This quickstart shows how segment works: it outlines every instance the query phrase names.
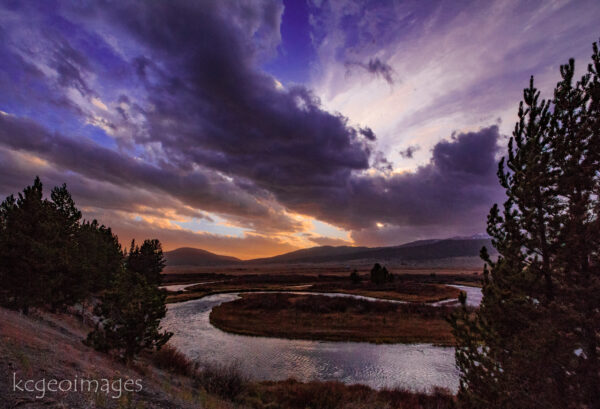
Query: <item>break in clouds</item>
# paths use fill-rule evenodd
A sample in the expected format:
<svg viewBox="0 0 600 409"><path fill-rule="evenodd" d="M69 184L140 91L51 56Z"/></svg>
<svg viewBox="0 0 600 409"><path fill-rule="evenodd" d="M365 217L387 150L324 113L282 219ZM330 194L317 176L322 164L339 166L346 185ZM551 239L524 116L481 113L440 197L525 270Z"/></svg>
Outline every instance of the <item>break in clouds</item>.
<svg viewBox="0 0 600 409"><path fill-rule="evenodd" d="M391 245L415 239L478 233L484 230L486 214L493 203L502 200L503 193L496 180L496 164L505 141L496 125L469 132L447 133L447 138L432 145L429 160L407 171L387 157L370 123L357 124L342 114L327 110L311 88L297 83L282 83L261 67L280 52L283 3L276 1L230 2L56 2L32 3L3 2L0 20L0 194L15 193L39 174L47 187L66 182L87 218L95 217L114 228L124 239L150 232L165 242L167 248L187 245L245 257L275 254L304 245L328 244ZM377 56L352 64L353 69L362 69L391 84L403 75ZM344 237L331 237L312 228L314 219L349 233ZM225 226L223 232L195 230L184 225L188 221ZM411 159L417 144L403 144L402 159Z"/></svg>

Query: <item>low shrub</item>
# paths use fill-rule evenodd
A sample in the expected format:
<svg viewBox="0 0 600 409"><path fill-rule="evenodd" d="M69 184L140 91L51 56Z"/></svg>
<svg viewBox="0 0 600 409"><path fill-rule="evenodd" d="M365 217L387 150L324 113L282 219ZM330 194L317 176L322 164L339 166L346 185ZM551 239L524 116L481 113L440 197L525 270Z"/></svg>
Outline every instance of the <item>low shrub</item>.
<svg viewBox="0 0 600 409"><path fill-rule="evenodd" d="M185 376L189 376L193 374L194 364L185 355L175 348L169 345L167 345L152 353L152 360L155 366L173 373Z"/></svg>
<svg viewBox="0 0 600 409"><path fill-rule="evenodd" d="M200 365L193 376L196 386L201 386L209 393L217 395L223 398L233 400L245 390L248 384L248 380L246 376L242 374L237 363L219 364L212 363Z"/></svg>
<svg viewBox="0 0 600 409"><path fill-rule="evenodd" d="M278 293L271 294L258 294L244 295L241 299L231 302L238 308L251 311L277 312L286 309L309 313L338 313L355 312L367 314L374 313L389 313L394 312L408 314L418 314L426 318L447 316L454 308L446 306L434 306L421 303L395 303L383 301L372 301L347 297L333 297L321 295L302 295Z"/></svg>
<svg viewBox="0 0 600 409"><path fill-rule="evenodd" d="M380 399L389 403L390 407L401 409L455 409L455 404L454 397L447 389L441 388L434 388L431 394L417 393L410 391L398 389L385 389L378 392L379 398Z"/></svg>
<svg viewBox="0 0 600 409"><path fill-rule="evenodd" d="M375 409L449 409L454 407L454 398L447 390L435 389L432 394L416 393L399 389L386 389L379 391L370 388L364 385L346 385L340 382L301 382L291 379L284 381L266 381L250 386L243 402L254 409L279 408L292 409Z"/></svg>
<svg viewBox="0 0 600 409"><path fill-rule="evenodd" d="M373 409L454 409L454 396L446 389L434 389L431 394L417 393L400 389L385 389L377 391L364 385L346 385L337 381L321 382L300 382L295 380L252 382L241 373L238 362L228 364L208 363L204 364L194 363L175 348L168 345L152 353L152 361L154 365L170 372L191 377L196 388L202 388L212 395L255 409L306 409Z"/></svg>

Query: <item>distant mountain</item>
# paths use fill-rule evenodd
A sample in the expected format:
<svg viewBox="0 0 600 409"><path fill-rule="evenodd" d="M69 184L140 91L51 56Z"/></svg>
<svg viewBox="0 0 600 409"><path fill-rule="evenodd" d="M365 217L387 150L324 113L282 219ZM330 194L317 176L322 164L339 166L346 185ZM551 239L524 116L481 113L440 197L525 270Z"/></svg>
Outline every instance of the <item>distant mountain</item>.
<svg viewBox="0 0 600 409"><path fill-rule="evenodd" d="M420 240L403 244L402 245L394 246L397 247L402 248L417 247L421 246L435 243L441 241L441 239L430 239L426 240Z"/></svg>
<svg viewBox="0 0 600 409"><path fill-rule="evenodd" d="M451 239L458 240L480 239L492 239L490 238L492 237L485 233L480 233L469 236L456 236L451 238Z"/></svg>
<svg viewBox="0 0 600 409"><path fill-rule="evenodd" d="M234 264L239 263L240 259L233 257L215 254L205 250L194 248L189 248L185 247L165 252L165 258L168 266L180 266L184 265L193 266L206 266Z"/></svg>
<svg viewBox="0 0 600 409"><path fill-rule="evenodd" d="M325 262L331 260L335 261L339 258L343 258L348 257L359 251L367 251L372 248L366 247L338 246L318 246L316 247L308 248L295 251L272 257L249 260L252 263L275 263L298 262L316 262L311 260L319 259Z"/></svg>
<svg viewBox="0 0 600 409"><path fill-rule="evenodd" d="M478 257L481 249L485 245L492 255L494 251L491 245L491 240L478 235L473 237L458 237L447 239L440 239L420 240L396 246L382 247L320 246L295 251L272 257L242 261L234 257L221 256L204 250L191 248L180 248L166 253L167 265L173 266L178 265L203 266L235 264L241 263L256 264L314 263L349 262L353 261L406 262L419 262L450 258L465 257Z"/></svg>
<svg viewBox="0 0 600 409"><path fill-rule="evenodd" d="M460 257L478 257L482 247L486 246L492 254L493 249L489 238L454 238L450 239L441 239L421 240L397 246L371 248L367 247L333 246L323 246L304 249L268 258L249 260L248 263L266 264L279 263L311 263L344 262L361 260L386 261L421 261Z"/></svg>

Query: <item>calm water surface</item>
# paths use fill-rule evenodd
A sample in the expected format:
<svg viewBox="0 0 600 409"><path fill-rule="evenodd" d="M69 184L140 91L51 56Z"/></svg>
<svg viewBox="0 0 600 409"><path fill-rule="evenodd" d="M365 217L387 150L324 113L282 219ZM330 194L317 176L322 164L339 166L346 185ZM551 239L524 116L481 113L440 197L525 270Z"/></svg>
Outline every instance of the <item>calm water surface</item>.
<svg viewBox="0 0 600 409"><path fill-rule="evenodd" d="M265 380L280 380L292 377L302 381L315 380L338 380L349 384L360 383L377 388L398 386L413 390L426 391L438 386L456 391L458 387L458 373L455 366L454 349L447 347L437 347L430 344L401 344L383 345L355 342L327 342L246 336L226 333L212 326L209 321L209 315L212 308L222 303L234 300L239 297L236 293L207 296L201 299L169 305L167 315L162 322L164 328L174 332L171 343L191 358L206 362L225 363L236 361L243 372L254 379ZM481 299L481 290L473 287L455 286L467 292L469 305L478 305Z"/></svg>
<svg viewBox="0 0 600 409"><path fill-rule="evenodd" d="M159 287L168 291L176 292L179 291L187 291L188 288L194 286L202 284L208 284L220 282L223 280L220 281L216 281L202 282L183 284L167 285Z"/></svg>

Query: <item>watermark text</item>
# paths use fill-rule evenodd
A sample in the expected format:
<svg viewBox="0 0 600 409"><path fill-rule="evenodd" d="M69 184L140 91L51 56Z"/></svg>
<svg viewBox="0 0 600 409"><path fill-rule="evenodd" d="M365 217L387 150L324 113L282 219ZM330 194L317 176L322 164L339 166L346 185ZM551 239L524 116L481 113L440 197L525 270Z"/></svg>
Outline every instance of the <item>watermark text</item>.
<svg viewBox="0 0 600 409"><path fill-rule="evenodd" d="M103 393L112 398L117 399L121 397L125 392L139 392L143 390L142 379L120 378L109 379L105 378L98 379L84 378L80 378L76 375L73 379L49 379L45 378L39 379L20 379L14 371L12 382L13 392L25 392L35 394L35 399L42 399L49 393L63 393L72 392L95 393Z"/></svg>

